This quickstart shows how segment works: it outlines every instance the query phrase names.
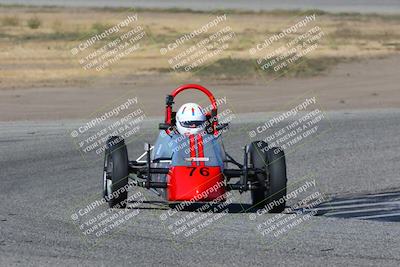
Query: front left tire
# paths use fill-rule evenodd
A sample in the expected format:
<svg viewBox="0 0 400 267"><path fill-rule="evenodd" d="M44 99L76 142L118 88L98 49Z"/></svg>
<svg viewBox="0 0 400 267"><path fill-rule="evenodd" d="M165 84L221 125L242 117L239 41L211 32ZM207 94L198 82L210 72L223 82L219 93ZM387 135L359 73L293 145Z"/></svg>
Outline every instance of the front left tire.
<svg viewBox="0 0 400 267"><path fill-rule="evenodd" d="M264 172L260 173L255 176L255 184L258 188L251 190L252 204L255 209L261 209L268 205L273 207L268 211L271 213L279 213L284 211L286 204L286 199L285 201L287 181L285 155L282 149L274 147L269 148L266 142L261 141L257 141L250 144L249 150L250 158L250 164L255 168L264 170Z"/></svg>

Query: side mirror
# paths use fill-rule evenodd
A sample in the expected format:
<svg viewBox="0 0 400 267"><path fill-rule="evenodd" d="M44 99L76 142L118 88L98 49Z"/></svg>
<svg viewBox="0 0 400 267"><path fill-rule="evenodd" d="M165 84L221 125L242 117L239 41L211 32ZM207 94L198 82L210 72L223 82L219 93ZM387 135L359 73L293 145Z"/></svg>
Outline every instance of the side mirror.
<svg viewBox="0 0 400 267"><path fill-rule="evenodd" d="M167 130L172 126L170 124L164 123L160 123L159 125L159 129L162 130Z"/></svg>

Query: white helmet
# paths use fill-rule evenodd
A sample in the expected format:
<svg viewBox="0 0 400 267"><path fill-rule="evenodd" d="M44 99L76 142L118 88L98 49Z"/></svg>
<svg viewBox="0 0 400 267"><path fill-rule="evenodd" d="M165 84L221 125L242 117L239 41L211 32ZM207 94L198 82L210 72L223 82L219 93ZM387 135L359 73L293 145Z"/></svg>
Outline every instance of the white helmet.
<svg viewBox="0 0 400 267"><path fill-rule="evenodd" d="M176 128L180 134L185 135L197 134L203 131L205 127L206 117L200 105L193 103L186 103L180 107L176 114Z"/></svg>

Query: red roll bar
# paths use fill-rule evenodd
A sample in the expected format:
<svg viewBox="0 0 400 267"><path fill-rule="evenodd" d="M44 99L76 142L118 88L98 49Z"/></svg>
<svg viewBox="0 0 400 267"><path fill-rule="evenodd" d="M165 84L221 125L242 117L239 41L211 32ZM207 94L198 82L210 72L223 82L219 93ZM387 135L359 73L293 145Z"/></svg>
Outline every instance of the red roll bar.
<svg viewBox="0 0 400 267"><path fill-rule="evenodd" d="M215 98L211 92L209 90L202 86L197 84L186 84L179 87L172 91L170 95L167 95L166 101L165 122L166 124L171 125L172 115L173 109L172 111L172 106L174 103L174 98L180 93L186 90L192 89L201 91L202 92L208 97L210 101L212 106L211 117L213 124L214 133L216 133L217 132L216 127L218 125L217 116L217 106Z"/></svg>

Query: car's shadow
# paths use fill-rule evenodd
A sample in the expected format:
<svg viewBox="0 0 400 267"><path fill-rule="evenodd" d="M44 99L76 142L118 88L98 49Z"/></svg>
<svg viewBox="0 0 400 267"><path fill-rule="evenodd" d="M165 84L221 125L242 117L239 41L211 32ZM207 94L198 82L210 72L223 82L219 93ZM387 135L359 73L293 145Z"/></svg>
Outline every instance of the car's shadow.
<svg viewBox="0 0 400 267"><path fill-rule="evenodd" d="M189 205L179 205L179 203L171 207L164 201L145 201L141 202L133 201L129 201L127 207L128 209L151 210L162 210L175 209L181 212L207 212L211 211L215 213L223 213L221 212L230 213L253 213L258 210L254 208L250 204L236 203L217 203L213 204L205 202L203 203L193 203Z"/></svg>

